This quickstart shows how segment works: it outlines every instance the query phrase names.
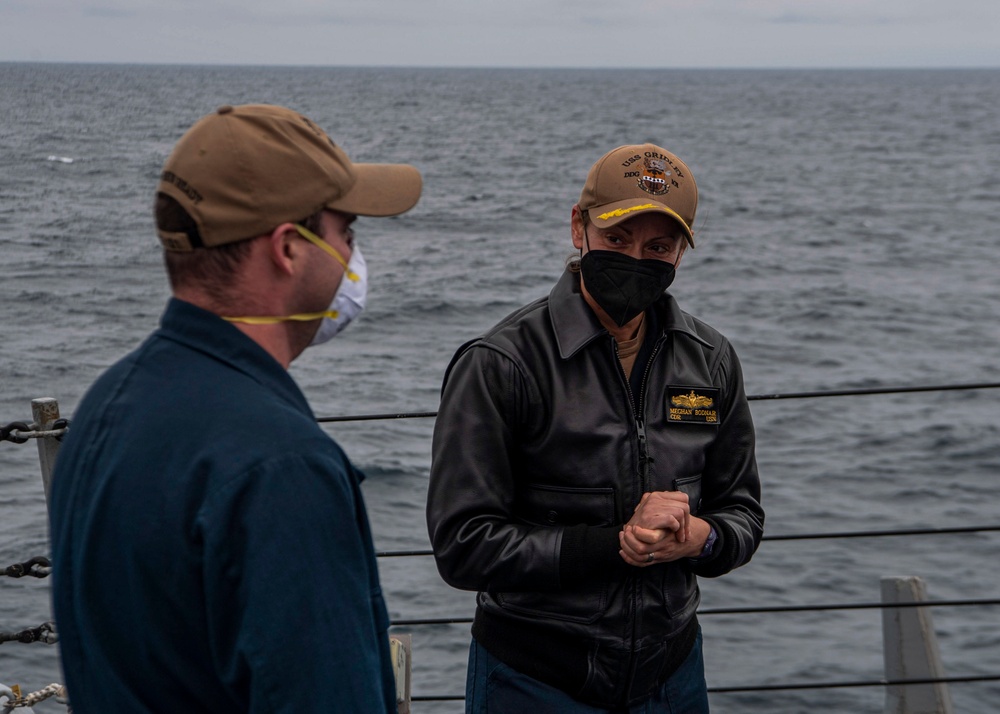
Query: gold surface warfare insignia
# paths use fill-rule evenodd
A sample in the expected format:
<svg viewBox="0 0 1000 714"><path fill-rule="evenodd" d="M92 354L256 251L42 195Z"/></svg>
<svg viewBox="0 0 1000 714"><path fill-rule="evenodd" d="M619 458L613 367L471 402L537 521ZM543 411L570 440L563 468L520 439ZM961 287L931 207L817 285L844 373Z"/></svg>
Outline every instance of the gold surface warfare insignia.
<svg viewBox="0 0 1000 714"><path fill-rule="evenodd" d="M719 424L719 414L716 406L719 395L719 389L713 388L670 386L667 390L666 411L667 421L706 424Z"/></svg>
<svg viewBox="0 0 1000 714"><path fill-rule="evenodd" d="M671 404L678 407L698 408L699 407L710 407L714 405L714 400L708 397L696 394L693 390L689 394L679 395L671 398Z"/></svg>

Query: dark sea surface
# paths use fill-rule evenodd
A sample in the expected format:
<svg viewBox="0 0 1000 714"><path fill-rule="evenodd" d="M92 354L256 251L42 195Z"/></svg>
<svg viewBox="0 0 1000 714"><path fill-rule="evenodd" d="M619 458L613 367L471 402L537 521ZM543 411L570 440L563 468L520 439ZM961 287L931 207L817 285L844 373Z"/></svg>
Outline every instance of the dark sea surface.
<svg viewBox="0 0 1000 714"><path fill-rule="evenodd" d="M547 293L571 251L569 216L591 162L615 145L653 141L685 158L702 189L695 241L671 290L685 309L726 333L740 353L750 395L856 388L1000 382L1000 71L662 71L235 68L0 64L0 424L31 420L30 399L55 396L68 417L92 380L154 329L169 293L151 220L152 193L163 160L185 129L221 104L259 102L289 105L313 118L357 160L413 163L423 171L426 192L415 210L399 219L361 219L356 227L372 273L369 308L341 337L300 357L291 369L319 416L435 411L444 368L456 348L522 304ZM1000 390L956 391L752 402L769 535L1000 524ZM721 579L702 581L703 608L878 602L882 576L919 575L933 600L1000 598L1000 533L961 535L765 542L751 564ZM880 611L858 610L703 616L709 687L878 680L883 672ZM368 475L364 489L379 550L427 549L424 515L432 418L330 424L326 428ZM0 568L48 552L45 507L35 444L0 443ZM1000 675L1000 618L997 607L944 607L931 610L949 676ZM471 617L475 598L443 585L428 557L381 559L382 579L394 619ZM714 713L882 712L881 686L711 695ZM468 624L406 628L414 637L414 695L462 695ZM0 578L0 631L19 630L51 619L47 580ZM33 691L61 679L55 646L2 644L0 681ZM1000 682L952 684L956 712L1000 711ZM416 702L415 714L462 712L461 702ZM336 697L313 682L287 682L289 687L317 686L317 697ZM35 707L40 712L65 710L51 701ZM288 647L310 633L288 632Z"/></svg>

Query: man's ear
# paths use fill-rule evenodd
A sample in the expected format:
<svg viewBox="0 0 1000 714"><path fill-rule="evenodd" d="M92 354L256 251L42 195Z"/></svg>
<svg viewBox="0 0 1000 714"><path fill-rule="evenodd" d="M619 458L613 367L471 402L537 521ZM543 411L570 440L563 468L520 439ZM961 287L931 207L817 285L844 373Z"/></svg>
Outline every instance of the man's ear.
<svg viewBox="0 0 1000 714"><path fill-rule="evenodd" d="M294 271L295 262L301 254L304 241L299 240L298 234L293 224L284 222L267 235L268 245L268 254L275 269L284 274L291 275Z"/></svg>

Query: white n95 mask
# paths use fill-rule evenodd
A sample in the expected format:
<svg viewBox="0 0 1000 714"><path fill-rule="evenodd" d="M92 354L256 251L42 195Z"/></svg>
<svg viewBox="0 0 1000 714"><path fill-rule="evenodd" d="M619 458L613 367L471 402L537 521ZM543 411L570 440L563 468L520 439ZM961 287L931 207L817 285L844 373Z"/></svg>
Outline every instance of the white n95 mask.
<svg viewBox="0 0 1000 714"><path fill-rule="evenodd" d="M309 346L320 345L332 339L363 311L366 301L368 277L366 263L359 246L355 245L345 272L334 296L331 304Z"/></svg>

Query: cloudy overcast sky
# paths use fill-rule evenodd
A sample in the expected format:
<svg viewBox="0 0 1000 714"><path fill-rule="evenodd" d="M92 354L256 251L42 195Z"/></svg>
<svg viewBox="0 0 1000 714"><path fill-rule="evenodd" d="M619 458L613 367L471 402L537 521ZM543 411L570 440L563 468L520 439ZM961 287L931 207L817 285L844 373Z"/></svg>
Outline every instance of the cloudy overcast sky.
<svg viewBox="0 0 1000 714"><path fill-rule="evenodd" d="M377 66L616 67L849 67L1000 67L1000 0L505 0L496 3L485 0L0 0L0 61Z"/></svg>

